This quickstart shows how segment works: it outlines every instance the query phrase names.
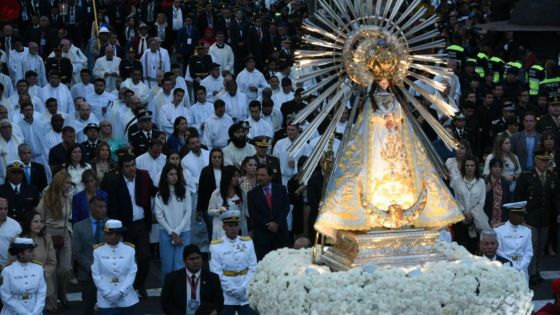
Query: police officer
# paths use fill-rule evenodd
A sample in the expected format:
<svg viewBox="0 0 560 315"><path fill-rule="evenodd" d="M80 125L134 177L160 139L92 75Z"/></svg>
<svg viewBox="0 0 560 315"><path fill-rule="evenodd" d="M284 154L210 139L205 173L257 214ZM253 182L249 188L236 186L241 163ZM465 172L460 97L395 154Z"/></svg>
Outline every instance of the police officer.
<svg viewBox="0 0 560 315"><path fill-rule="evenodd" d="M45 62L45 67L46 73L51 73L51 71L55 71L55 72L59 73L60 77L62 83L66 84L70 84L72 79L72 75L73 67L71 61L67 58L62 56L62 47L56 47L53 49L54 53L54 57L48 58Z"/></svg>
<svg viewBox="0 0 560 315"><path fill-rule="evenodd" d="M270 146L271 139L266 136L258 136L253 139L255 148L257 153L254 156L258 163L265 165L272 170L273 174L272 178L272 182L277 183L282 183L280 164L279 159L275 157L268 154Z"/></svg>
<svg viewBox="0 0 560 315"><path fill-rule="evenodd" d="M97 289L97 305L101 315L106 314L131 314L131 307L139 302L138 296L133 287L137 269L134 246L128 243L123 243L121 234L123 230L122 222L118 220L108 220L105 224L104 231L105 242L96 245L93 254L93 263L91 269L93 280Z"/></svg>
<svg viewBox="0 0 560 315"><path fill-rule="evenodd" d="M149 144L153 139L157 139L161 132L154 128L152 120L152 113L149 111L139 111L139 114L137 116L138 125L138 129L130 134L129 142L133 149L134 156L139 156L143 154L148 151Z"/></svg>
<svg viewBox="0 0 560 315"><path fill-rule="evenodd" d="M44 276L44 269L40 264L33 261L35 244L31 238L16 238L10 246L9 251L11 255L15 256L17 260L2 269L1 276L0 297L4 305L0 314L4 315L29 314L38 315L43 313L46 297L46 284Z"/></svg>
<svg viewBox="0 0 560 315"><path fill-rule="evenodd" d="M538 64L534 64L528 71L528 79L530 91L530 95L532 98L536 98L536 97L539 93L539 83L545 79L545 72L544 68L540 65Z"/></svg>
<svg viewBox="0 0 560 315"><path fill-rule="evenodd" d="M547 78L543 80L539 83L539 94L546 94L550 97L560 97L560 71L559 66L555 66L551 68L549 73L546 72Z"/></svg>
<svg viewBox="0 0 560 315"><path fill-rule="evenodd" d="M196 89L204 78L209 75L211 66L213 64L211 56L207 54L207 47L203 43L199 43L195 50L195 54L191 56L188 63L188 67L189 73L193 80L193 89Z"/></svg>
<svg viewBox="0 0 560 315"><path fill-rule="evenodd" d="M550 221L551 213L557 213L560 208L560 184L558 176L548 171L548 167L551 156L543 151L535 151L535 170L523 172L519 177L514 194L514 200L527 200L527 204L526 208L527 214L525 217L526 223L533 228L533 237L534 257L530 267L530 273L532 282L542 280L539 274L542 258L547 240Z"/></svg>
<svg viewBox="0 0 560 315"><path fill-rule="evenodd" d="M95 157L97 148L100 142L99 138L99 134L100 128L96 123L89 123L84 127L83 132L86 135L87 139L80 144L81 149L83 153L83 158L85 162L90 163Z"/></svg>
<svg viewBox="0 0 560 315"><path fill-rule="evenodd" d="M142 65L140 61L136 59L135 60L136 54L136 50L132 47L131 47L127 50L126 54L126 58L122 60L121 61L119 65L119 70L120 78L121 76L123 82L131 76L133 70L136 69L142 69Z"/></svg>
<svg viewBox="0 0 560 315"><path fill-rule="evenodd" d="M542 116L538 121L536 126L536 130L541 134L547 131L553 132L556 135L557 139L560 139L560 95L558 96L553 96L548 99L548 113Z"/></svg>
<svg viewBox="0 0 560 315"><path fill-rule="evenodd" d="M210 270L219 275L224 297L224 306L221 315L233 315L237 312L238 315L256 314L256 312L250 307L247 294L248 284L255 273L257 262L256 256L252 241L250 237L238 237L239 229L240 212L236 210L230 210L225 212L220 216L225 234L222 238L212 241L210 248L211 255Z"/></svg>
<svg viewBox="0 0 560 315"><path fill-rule="evenodd" d="M497 254L508 259L512 262L513 267L523 273L528 280L528 267L533 256L533 248L531 238L532 233L530 228L524 224L524 217L526 201L504 204L503 207L509 210L509 220L494 227L499 245Z"/></svg>
<svg viewBox="0 0 560 315"><path fill-rule="evenodd" d="M514 117L515 109L512 104L512 102L508 100L508 101L504 102L504 106L502 108L502 114L500 118L496 120L491 121L491 136L495 137L494 136L506 130L507 128L507 121L510 117Z"/></svg>

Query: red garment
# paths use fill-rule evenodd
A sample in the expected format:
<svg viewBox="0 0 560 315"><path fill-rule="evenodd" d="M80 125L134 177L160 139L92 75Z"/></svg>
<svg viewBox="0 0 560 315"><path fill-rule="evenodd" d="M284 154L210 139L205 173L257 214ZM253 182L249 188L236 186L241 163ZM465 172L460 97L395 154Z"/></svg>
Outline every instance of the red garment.
<svg viewBox="0 0 560 315"><path fill-rule="evenodd" d="M536 312L536 315L549 315L560 314L560 305L552 304L554 303L548 303Z"/></svg>
<svg viewBox="0 0 560 315"><path fill-rule="evenodd" d="M7 22L14 21L18 19L20 14L20 4L18 0L2 0L2 4L0 6L0 22Z"/></svg>

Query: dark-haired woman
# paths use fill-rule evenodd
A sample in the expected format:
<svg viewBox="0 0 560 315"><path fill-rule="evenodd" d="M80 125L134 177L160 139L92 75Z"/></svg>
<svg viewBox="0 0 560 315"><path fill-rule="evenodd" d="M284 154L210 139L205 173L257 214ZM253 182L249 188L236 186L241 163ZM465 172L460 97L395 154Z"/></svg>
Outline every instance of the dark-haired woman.
<svg viewBox="0 0 560 315"><path fill-rule="evenodd" d="M184 116L180 116L175 119L173 129L173 133L168 137L166 147L167 150L176 150L178 153L186 144L186 140L189 134L188 129L187 120Z"/></svg>
<svg viewBox="0 0 560 315"><path fill-rule="evenodd" d="M213 228L212 218L207 213L210 197L220 183L223 166L223 153L221 149L217 148L213 148L210 152L209 157L209 164L201 170L198 189L196 211L201 212L206 222L210 240L212 236Z"/></svg>
<svg viewBox="0 0 560 315"><path fill-rule="evenodd" d="M503 208L503 204L510 202L511 197L508 181L502 176L503 168L503 160L496 158L494 158L489 161L490 172L491 173L484 178L486 186L486 195L484 209L485 212L490 221L490 226L494 226L507 220L507 216Z"/></svg>
<svg viewBox="0 0 560 315"><path fill-rule="evenodd" d="M155 201L155 214L160 228L159 235L162 281L167 273L184 268L184 263L182 257L184 247L190 243L190 225L192 208L190 195L187 191L181 167L174 164L168 163L163 168L159 184L159 192L156 196Z"/></svg>
<svg viewBox="0 0 560 315"><path fill-rule="evenodd" d="M68 150L67 158L65 164L66 169L71 178L73 186L73 190L71 196L78 192L82 191L84 188L82 181L82 175L85 170L91 169L91 165L85 162L83 158L83 153L79 144L73 144Z"/></svg>
<svg viewBox="0 0 560 315"><path fill-rule="evenodd" d="M218 239L225 235L225 233L222 227L222 223L219 218L221 214L229 210L236 210L241 211L242 205L242 193L240 185L240 175L239 170L234 166L230 165L223 168L219 187L212 193L208 207L208 213L213 219L213 226L212 239Z"/></svg>

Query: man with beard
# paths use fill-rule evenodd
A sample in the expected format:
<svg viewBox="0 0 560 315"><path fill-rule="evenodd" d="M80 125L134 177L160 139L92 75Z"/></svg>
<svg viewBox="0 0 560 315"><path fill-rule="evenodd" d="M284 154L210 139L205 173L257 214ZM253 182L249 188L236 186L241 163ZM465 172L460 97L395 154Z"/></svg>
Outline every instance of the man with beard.
<svg viewBox="0 0 560 315"><path fill-rule="evenodd" d="M94 114L96 118L102 120L105 116L106 111L110 106L116 99L115 95L106 91L106 80L102 78L98 78L94 80L94 93L90 94L85 97L88 103L90 104L92 113Z"/></svg>
<svg viewBox="0 0 560 315"><path fill-rule="evenodd" d="M230 139L230 143L223 149L224 159L224 165L233 165L240 169L241 163L246 157L256 155L256 150L253 145L247 143L247 137L244 129L242 123L236 123L229 128L228 133Z"/></svg>

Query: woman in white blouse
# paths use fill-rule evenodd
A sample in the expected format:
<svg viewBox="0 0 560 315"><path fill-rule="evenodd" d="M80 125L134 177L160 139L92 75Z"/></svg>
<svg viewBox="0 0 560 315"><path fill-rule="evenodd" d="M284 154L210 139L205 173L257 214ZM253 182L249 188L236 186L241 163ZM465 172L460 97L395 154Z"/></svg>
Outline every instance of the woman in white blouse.
<svg viewBox="0 0 560 315"><path fill-rule="evenodd" d="M453 225L456 242L464 247L472 253L475 254L478 242L478 234L481 230L490 229L488 222L488 218L484 211L484 206L486 194L486 186L483 179L480 177L477 158L473 156L469 156L464 158L460 168L461 176L454 179L451 184L456 199L465 217L464 220Z"/></svg>
<svg viewBox="0 0 560 315"><path fill-rule="evenodd" d="M502 175L505 179L509 186L510 192L514 192L517 178L518 178L522 171L520 164L516 155L512 151L512 146L509 135L504 134L496 137L493 148L493 152L486 157L483 173L484 177L490 174L490 169L489 164L491 160L495 157L502 160L503 164L503 168Z"/></svg>
<svg viewBox="0 0 560 315"><path fill-rule="evenodd" d="M161 263L162 282L167 273L184 268L184 264L182 255L184 247L190 243L190 225L192 209L190 194L187 191L185 181L183 177L181 167L171 163L167 163L163 169L159 184L159 191L156 196L154 210L159 226L159 243Z"/></svg>
<svg viewBox="0 0 560 315"><path fill-rule="evenodd" d="M470 143L466 140L461 140L456 150L456 157L448 158L445 162L446 167L449 173L450 183L456 178L461 176L460 170L460 166L465 156L470 156L472 152L471 151Z"/></svg>
<svg viewBox="0 0 560 315"><path fill-rule="evenodd" d="M72 196L78 192L84 190L84 185L82 182L82 175L85 170L92 168L90 164L84 162L83 157L83 153L79 144L74 144L68 149L68 153L65 165L67 171L71 178L73 186Z"/></svg>
<svg viewBox="0 0 560 315"><path fill-rule="evenodd" d="M213 219L213 227L212 238L213 240L221 238L225 235L224 231L222 227L222 223L219 218L221 214L229 210L236 210L241 211L243 201L239 178L240 174L238 170L235 166L230 165L224 167L222 170L222 174L219 187L212 194L209 202L208 213Z"/></svg>

